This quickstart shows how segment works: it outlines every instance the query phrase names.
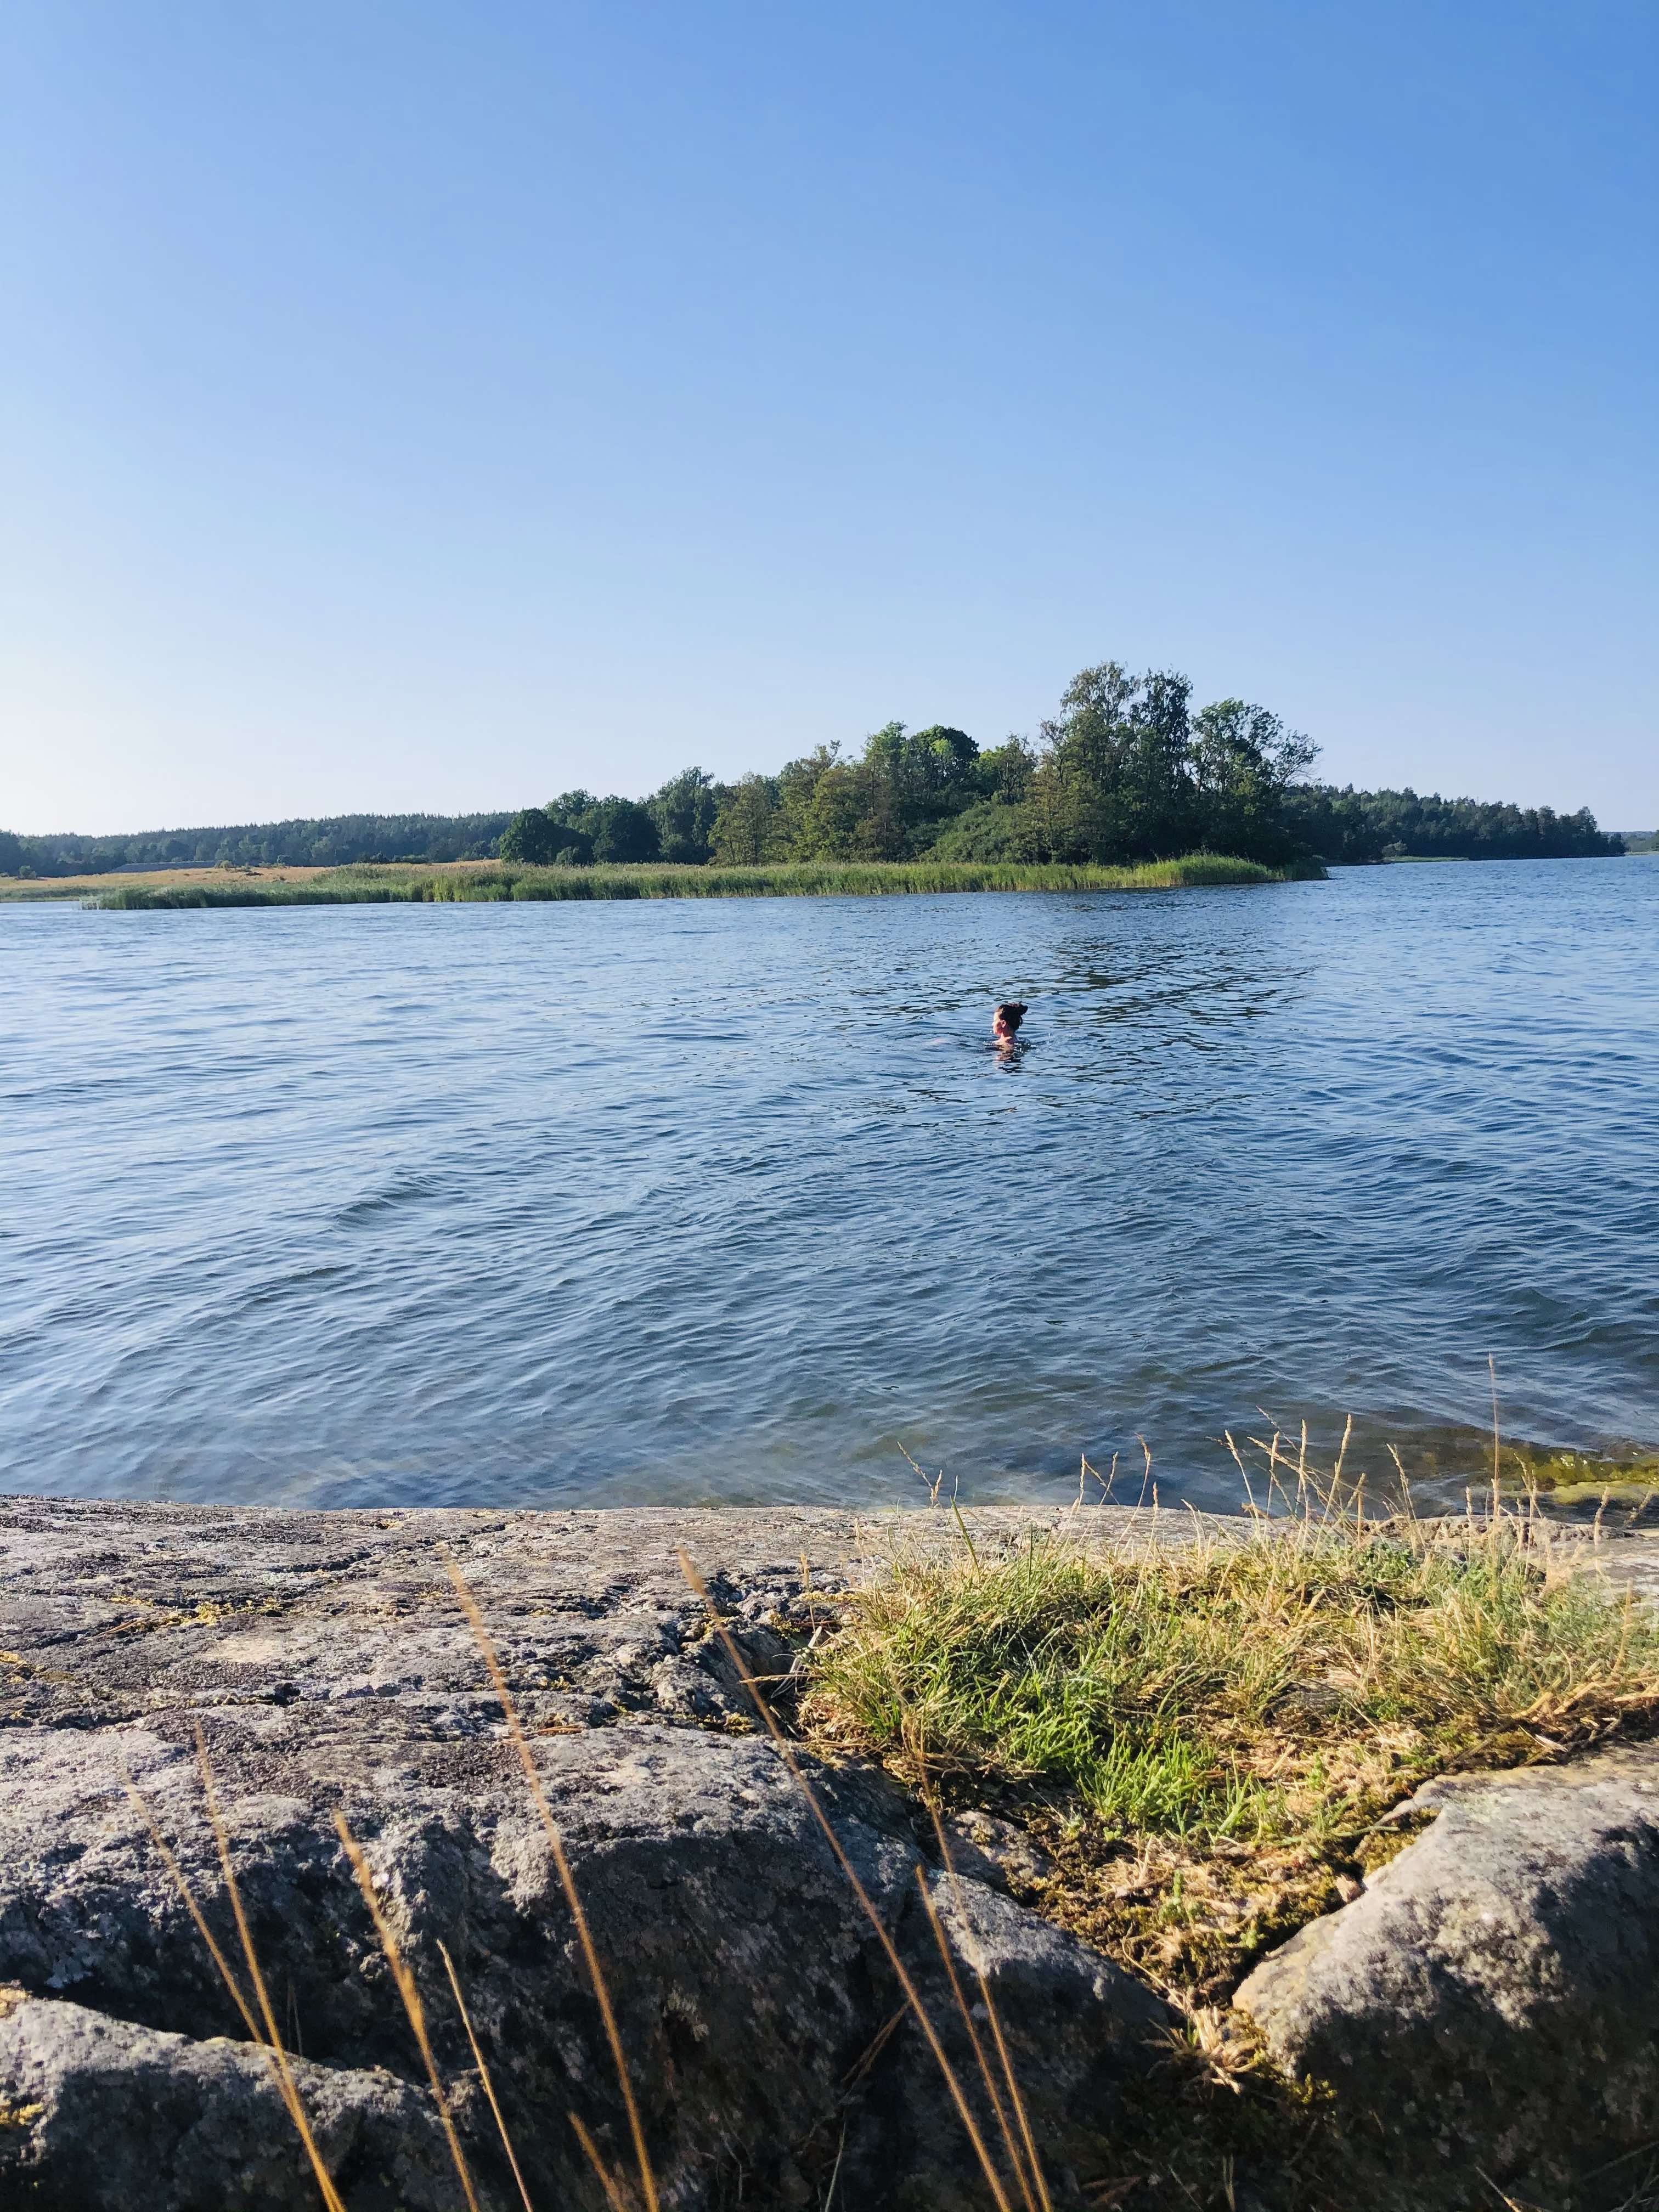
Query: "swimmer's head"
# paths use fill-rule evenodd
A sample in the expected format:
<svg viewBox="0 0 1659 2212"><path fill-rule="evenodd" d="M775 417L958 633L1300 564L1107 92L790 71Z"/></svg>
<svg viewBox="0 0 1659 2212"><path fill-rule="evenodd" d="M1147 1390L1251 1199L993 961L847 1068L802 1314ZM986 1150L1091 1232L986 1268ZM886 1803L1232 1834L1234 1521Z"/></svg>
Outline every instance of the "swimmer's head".
<svg viewBox="0 0 1659 2212"><path fill-rule="evenodd" d="M993 1027L994 1035L1000 1038L1012 1039L1019 1029L1027 1009L1023 1002L1001 1002L994 1009Z"/></svg>

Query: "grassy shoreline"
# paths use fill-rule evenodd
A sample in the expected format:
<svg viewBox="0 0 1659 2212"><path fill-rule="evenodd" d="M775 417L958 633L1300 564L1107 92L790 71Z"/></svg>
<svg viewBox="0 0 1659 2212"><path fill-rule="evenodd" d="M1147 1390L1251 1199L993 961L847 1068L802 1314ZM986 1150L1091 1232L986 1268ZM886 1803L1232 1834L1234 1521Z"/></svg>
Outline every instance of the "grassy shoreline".
<svg viewBox="0 0 1659 2212"><path fill-rule="evenodd" d="M1087 1540L1087 1525L1004 1546L900 1553L887 1576L842 1598L806 1672L805 1724L828 1755L872 1758L925 1802L988 1811L1024 1831L1049 1863L1029 1901L1185 2005L1224 2003L1257 1955L1340 1902L1415 1832L1388 1826L1395 1808L1437 1774L1554 1761L1618 1734L1651 1735L1659 1724L1659 1624L1597 1579L1565 1529L1501 1501L1453 1520L1368 1519L1307 1498L1285 1517Z"/></svg>
<svg viewBox="0 0 1659 2212"><path fill-rule="evenodd" d="M423 865L361 864L333 870L192 871L112 882L88 878L0 883L0 899L75 898L105 911L280 905L900 895L996 891L1153 890L1281 883L1323 870L1279 870L1229 856L1200 854L1125 866L1054 864L908 862L798 863L741 867L654 865L535 867L495 862Z"/></svg>
<svg viewBox="0 0 1659 2212"><path fill-rule="evenodd" d="M264 1509L28 1503L61 1534L17 1668L36 1743L131 1675L132 1644L155 1635L198 1733L200 1796L173 1759L151 1759L126 1786L134 1814L91 1904L139 1899L155 2004L187 2028L140 2081L198 2111L201 2047L236 2030L212 1986L216 1970L247 2033L217 2051L283 2082L272 1989L285 1992L293 2061L283 2100L327 2203L361 2203L363 2164L328 2084L380 2066L410 2165L441 2148L430 2121L453 2112L453 2201L507 2202L500 2160L523 2161L538 2204L674 2202L836 2207L844 2147L865 2095L908 2202L1047 2212L1058 2202L1126 2212L1467 2212L1497 2142L1513 2172L1558 2124L1571 2197L1507 2194L1504 2204L1659 2212L1644 2118L1644 2014L1552 1960L1574 1933L1526 1856L1496 1937L1468 1922L1493 1882L1482 1863L1400 1951L1437 1978L1379 2070L1285 2060L1259 2007L1231 2005L1242 1973L1297 1929L1341 1906L1431 1821L1412 1793L1434 1776L1548 1765L1659 1730L1659 1620L1601 1571L1598 1542L1498 1499L1454 1518L1375 1517L1314 1491L1304 1446L1291 1462L1267 1446L1272 1518L1115 1510L964 1515L950 1504L860 1527L831 1512L591 1512L555 1532L544 1513L344 1514L303 1606L268 1596L281 1561L315 1563L313 1513ZM390 1681L386 1704L313 1765L304 1711L258 1736L214 1726L216 1708L268 1697L304 1669L311 1698L370 1662ZM428 1738L434 1665L485 1723L493 1751L376 1774L376 1746ZM37 2122L54 2180L76 2150L74 2075L60 2106L13 2099L0 2173L28 2176ZM209 2144L228 2202L270 2170L271 2093L256 2123ZM111 1832L107 1806L83 1793L51 1844L54 1866ZM1528 2004L1492 2032L1459 1966L1472 1954ZM126 1565L88 1611L82 1560L93 1522ZM665 1712L657 1688L663 1621L699 1706ZM1164 2006L1130 2011L1091 1976L1093 1951ZM1608 2080L1638 2083L1601 2139L1576 2127ZM560 2118L611 2154L599 2195L586 2187ZM59 1994L31 1954L0 2014ZM457 1848L517 1883L448 1879ZM719 2022L725 2039L665 2037L663 2019ZM226 1618L272 1609L258 1640L225 1638ZM1069 1965L1020 1906L1080 1939ZM593 1632L578 1657L558 1622L574 1602ZM633 2112L639 2191L619 2181ZM917 2036L925 2026L963 2133ZM1639 1812L1612 1839L1635 1858ZM117 1729L88 1739L115 1765ZM778 1892L756 1874L792 1859Z"/></svg>
<svg viewBox="0 0 1659 2212"><path fill-rule="evenodd" d="M1243 1973L1297 1929L1349 1902L1433 1817L1407 1802L1431 1777L1547 1764L1659 1727L1659 1626L1607 1586L1545 1521L1502 1507L1449 1522L1377 1521L1279 1485L1277 1518L1094 1530L1081 1510L1062 1527L978 1540L956 1512L957 1541L898 1547L883 1572L815 1585L805 1548L799 1584L763 1621L794 1661L757 1680L750 1649L732 1632L763 1625L717 1606L684 1549L678 1555L731 1680L749 1692L751 1714L711 1709L691 1729L769 1736L847 1875L849 1923L861 1907L897 1976L906 1962L842 1841L836 1770L882 1767L899 1786L913 1826L907 1843L945 1972L918 1952L865 2066L909 2013L925 2028L997 2205L1051 2212L1048 2172L1066 2176L1065 2202L1213 2212L1388 2212L1472 2203L1459 2166L1429 2195L1409 2164L1442 2123L1391 2085L1378 2112L1364 2081L1286 2073L1255 2017L1231 2005ZM1074 1984L1021 1982L1024 1954L1003 1934L988 1966L957 1856L988 1847L1006 1893L1164 2000L1161 2026L1143 2025L1155 2062L1069 2107L1044 2066L1049 2005L1062 2067ZM400 1996L444 2111L415 1964L436 1948L484 2082L462 1984L436 1936L447 1902L391 1883L337 1809L341 1859L312 1863L357 1883L374 1932L362 1979ZM570 1870L519 1698L546 1682L544 1657L524 1638L504 1662L474 1589L449 1559L446 1565L575 1918L605 1888L605 1830ZM676 2077L654 2069L650 2031L678 1989L622 2008L609 1994L617 1958L583 1947L624 2111L672 2109ZM855 2073L840 2103L782 2137L752 2128L743 2154L763 2177L816 2142L810 2194L743 2193L757 2205L832 2202ZM574 2031L563 2027L543 2078L517 2088L512 2130L491 2086L489 2105L511 2162L568 2098ZM488 2139L477 2098L450 2150L468 2202ZM657 2124L635 2134L639 2195L605 2186L612 2207L657 2202ZM251 1979L262 1972L216 1810L222 1869ZM1635 2190L1571 2201L1659 2212L1651 2171ZM584 2098L603 2112L604 2048L589 2026ZM1534 2037L1539 2064L1554 2064L1548 2022L1573 2015L1550 1996ZM1484 2107L1455 2081L1446 2108L1485 2127ZM167 1867L204 1936L209 1928L173 1855ZM258 2040L234 1969L213 1958ZM170 1851L159 1817L138 1800L159 1856ZM555 1724L575 1735L629 1718L618 1705L610 1720ZM968 2185L916 2202L981 2204ZM297 2088L287 2115L309 2143ZM697 1891L730 1898L698 1864ZM930 2128L949 2106L910 2106ZM446 2003L428 1964L428 2005ZM204 1740L202 1786L216 1787ZM368 1980L375 1950L391 1972Z"/></svg>

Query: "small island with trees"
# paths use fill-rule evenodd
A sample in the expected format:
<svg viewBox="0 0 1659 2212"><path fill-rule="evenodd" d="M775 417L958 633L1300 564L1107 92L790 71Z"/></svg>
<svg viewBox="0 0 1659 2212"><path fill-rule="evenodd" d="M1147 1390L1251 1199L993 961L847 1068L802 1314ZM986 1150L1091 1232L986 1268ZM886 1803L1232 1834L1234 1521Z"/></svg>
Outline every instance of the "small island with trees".
<svg viewBox="0 0 1659 2212"><path fill-rule="evenodd" d="M1557 859L1623 854L1625 839L1600 830L1593 815L1388 790L1340 789L1310 780L1319 748L1268 709L1233 696L1194 708L1190 679L1170 670L1134 675L1112 660L1080 671L1036 733L985 746L954 726L886 723L852 751L833 743L727 783L690 766L644 799L569 790L544 805L461 817L373 815L108 837L0 834L0 874L41 893L89 876L218 870L241 883L126 884L99 902L137 905L356 898L717 895L728 891L1054 888L1260 880L1399 859ZM340 871L304 882L246 879L250 871Z"/></svg>

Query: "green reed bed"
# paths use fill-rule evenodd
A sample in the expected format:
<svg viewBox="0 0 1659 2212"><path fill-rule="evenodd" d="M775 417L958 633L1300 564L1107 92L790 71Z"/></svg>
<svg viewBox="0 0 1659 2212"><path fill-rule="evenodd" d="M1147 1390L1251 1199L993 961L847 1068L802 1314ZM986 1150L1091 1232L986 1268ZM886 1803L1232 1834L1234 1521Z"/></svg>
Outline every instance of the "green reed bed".
<svg viewBox="0 0 1659 2212"><path fill-rule="evenodd" d="M1195 887L1252 885L1286 881L1290 872L1232 858L1203 853L1123 867L1040 864L912 862L804 863L750 867L652 866L532 868L498 863L481 867L425 868L363 865L329 871L301 882L241 878L228 873L223 881L150 886L130 883L92 894L86 903L102 909L129 910L264 905L847 896L981 891L1156 890Z"/></svg>
<svg viewBox="0 0 1659 2212"><path fill-rule="evenodd" d="M1502 1511L1455 1523L1370 1522L1314 1512L1224 1532L1092 1542L1049 1538L1000 1558L902 1559L884 1582L854 1595L818 1656L809 1711L825 1745L872 1754L915 1787L1012 1814L1048 1847L1057 1868L1045 1904L1103 1948L1193 1996L1220 1994L1264 1942L1322 1910L1399 1839L1378 1824L1425 1778L1450 1768L1551 1759L1614 1729L1659 1721L1659 1631L1590 1574L1570 1568L1534 1515Z"/></svg>

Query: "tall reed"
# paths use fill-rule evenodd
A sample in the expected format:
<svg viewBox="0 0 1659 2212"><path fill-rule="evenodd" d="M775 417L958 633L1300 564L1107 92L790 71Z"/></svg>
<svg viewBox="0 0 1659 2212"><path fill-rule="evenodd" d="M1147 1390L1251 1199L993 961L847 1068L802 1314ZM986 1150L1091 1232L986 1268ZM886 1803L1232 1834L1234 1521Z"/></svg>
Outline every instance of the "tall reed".
<svg viewBox="0 0 1659 2212"><path fill-rule="evenodd" d="M792 863L756 866L640 866L535 868L507 864L415 866L358 865L290 881L267 878L114 885L89 894L86 903L107 911L301 904L554 902L1036 891L1125 891L1256 885L1285 882L1291 872L1226 856L1203 854L1122 866L1054 864L915 862Z"/></svg>

